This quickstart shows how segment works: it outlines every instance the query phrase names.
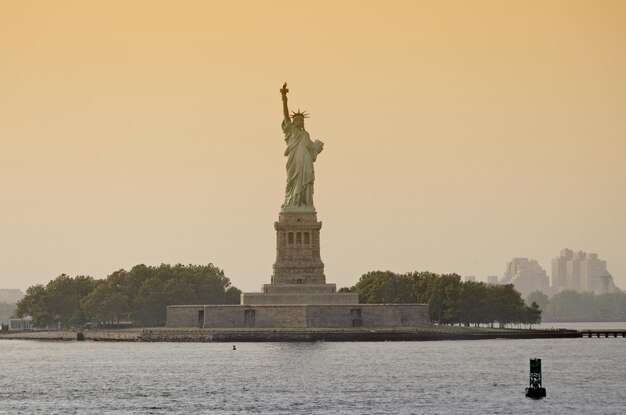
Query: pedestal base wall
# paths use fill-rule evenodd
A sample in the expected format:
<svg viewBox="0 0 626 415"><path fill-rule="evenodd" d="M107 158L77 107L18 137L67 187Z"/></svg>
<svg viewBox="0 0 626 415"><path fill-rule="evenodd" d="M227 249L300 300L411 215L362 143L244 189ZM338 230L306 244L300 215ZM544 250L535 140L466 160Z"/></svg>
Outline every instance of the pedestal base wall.
<svg viewBox="0 0 626 415"><path fill-rule="evenodd" d="M265 293L336 293L336 284L264 284L262 287L262 292ZM248 295L247 292L243 294Z"/></svg>
<svg viewBox="0 0 626 415"><path fill-rule="evenodd" d="M358 293L328 293L302 292L300 293L296 292L286 293L241 293L241 305L308 305L354 304L358 303Z"/></svg>
<svg viewBox="0 0 626 415"><path fill-rule="evenodd" d="M429 324L426 304L359 304L319 305L184 305L168 306L167 313L167 328L193 327L210 328L335 328L368 327L375 328L412 327L421 326Z"/></svg>

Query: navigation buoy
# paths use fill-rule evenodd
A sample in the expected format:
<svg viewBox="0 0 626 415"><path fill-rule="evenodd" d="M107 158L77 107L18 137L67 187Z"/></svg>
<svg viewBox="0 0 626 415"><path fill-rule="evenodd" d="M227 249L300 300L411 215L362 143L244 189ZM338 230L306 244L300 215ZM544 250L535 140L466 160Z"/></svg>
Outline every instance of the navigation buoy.
<svg viewBox="0 0 626 415"><path fill-rule="evenodd" d="M540 399L546 396L546 389L542 385L541 360L536 358L534 359L530 359L530 371L529 386L526 390L526 397L534 399Z"/></svg>
<svg viewBox="0 0 626 415"><path fill-rule="evenodd" d="M236 345L233 345L233 350L237 350L236 347Z"/></svg>

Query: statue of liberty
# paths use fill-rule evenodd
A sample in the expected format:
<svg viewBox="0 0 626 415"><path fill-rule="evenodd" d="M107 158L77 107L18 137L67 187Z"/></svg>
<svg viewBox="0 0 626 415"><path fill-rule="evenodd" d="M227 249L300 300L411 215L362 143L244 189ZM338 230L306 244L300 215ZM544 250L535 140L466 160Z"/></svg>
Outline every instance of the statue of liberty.
<svg viewBox="0 0 626 415"><path fill-rule="evenodd" d="M292 112L290 117L287 102L287 83L285 83L280 91L282 96L284 118L282 122L282 126L287 147L284 154L288 158L286 167L287 173L287 178L285 192L285 200L282 206L284 210L294 209L299 210L314 211L313 198L313 186L315 177L313 164L316 160L317 155L323 150L323 143L318 140L312 141L304 126L304 119L309 115L304 112Z"/></svg>

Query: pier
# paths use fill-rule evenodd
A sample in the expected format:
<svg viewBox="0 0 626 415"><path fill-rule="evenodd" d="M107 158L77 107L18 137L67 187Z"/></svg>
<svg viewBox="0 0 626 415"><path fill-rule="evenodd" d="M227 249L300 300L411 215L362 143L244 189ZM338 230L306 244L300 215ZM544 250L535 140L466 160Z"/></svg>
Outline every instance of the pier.
<svg viewBox="0 0 626 415"><path fill-rule="evenodd" d="M619 337L626 338L626 329L598 329L594 330L580 330L581 337L586 337L590 338L595 337L600 338L602 337L607 338L612 337L616 338Z"/></svg>

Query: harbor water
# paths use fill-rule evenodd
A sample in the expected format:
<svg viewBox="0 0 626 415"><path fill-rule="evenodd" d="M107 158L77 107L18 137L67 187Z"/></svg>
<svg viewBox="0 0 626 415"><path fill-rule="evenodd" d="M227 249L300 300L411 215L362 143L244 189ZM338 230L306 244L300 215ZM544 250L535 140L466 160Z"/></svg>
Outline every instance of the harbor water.
<svg viewBox="0 0 626 415"><path fill-rule="evenodd" d="M236 345L221 343L125 343L0 340L0 414L343 414L626 414L626 338L598 338L408 342L241 343ZM523 397L528 382L529 358L541 357L543 365L543 383L547 391L546 399L534 400Z"/></svg>

